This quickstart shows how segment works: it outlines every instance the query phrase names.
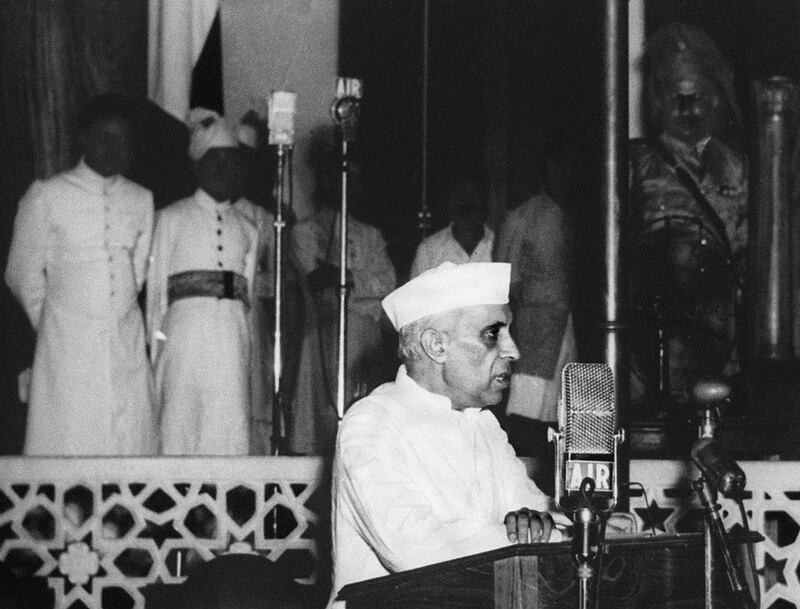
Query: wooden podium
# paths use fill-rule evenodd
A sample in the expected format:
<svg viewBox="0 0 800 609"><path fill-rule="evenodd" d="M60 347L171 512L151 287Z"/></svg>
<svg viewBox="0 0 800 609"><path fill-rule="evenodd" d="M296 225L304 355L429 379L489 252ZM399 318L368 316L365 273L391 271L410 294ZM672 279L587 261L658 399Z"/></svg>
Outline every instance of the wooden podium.
<svg viewBox="0 0 800 609"><path fill-rule="evenodd" d="M477 609L575 609L578 605L577 584L570 542L516 545L344 586L338 598L346 601L346 609L436 609L440 608ZM603 609L704 609L704 544L702 532L678 535L634 536L606 539L600 572L599 607ZM725 577L723 563L718 563L715 575L721 581ZM724 588L724 584L715 586L718 591Z"/></svg>

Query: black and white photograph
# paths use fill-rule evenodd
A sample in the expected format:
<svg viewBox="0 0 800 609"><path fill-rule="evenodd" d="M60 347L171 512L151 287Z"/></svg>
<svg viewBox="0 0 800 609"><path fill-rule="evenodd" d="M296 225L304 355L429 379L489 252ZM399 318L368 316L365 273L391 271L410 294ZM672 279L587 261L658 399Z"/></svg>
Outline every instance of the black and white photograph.
<svg viewBox="0 0 800 609"><path fill-rule="evenodd" d="M0 609L800 609L800 0L14 0L0 6Z"/></svg>

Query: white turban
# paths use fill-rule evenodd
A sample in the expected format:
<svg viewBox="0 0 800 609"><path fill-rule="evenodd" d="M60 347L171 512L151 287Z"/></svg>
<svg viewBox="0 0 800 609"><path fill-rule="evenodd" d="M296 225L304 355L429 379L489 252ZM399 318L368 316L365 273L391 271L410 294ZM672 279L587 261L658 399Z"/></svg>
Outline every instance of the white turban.
<svg viewBox="0 0 800 609"><path fill-rule="evenodd" d="M512 266L508 263L468 263L457 265L446 261L441 265L425 272L398 288L383 299L382 305L394 327L398 330L407 324L431 315L451 310L477 305L500 305L509 303L510 270Z"/></svg>
<svg viewBox="0 0 800 609"><path fill-rule="evenodd" d="M255 128L249 124L240 123L236 128L236 135L238 142L251 148L256 148L258 141L258 134Z"/></svg>
<svg viewBox="0 0 800 609"><path fill-rule="evenodd" d="M197 161L211 148L220 147L237 147L239 142L236 133L227 126L223 118L215 111L203 108L193 108L189 113L187 121L190 132L188 155L191 159Z"/></svg>

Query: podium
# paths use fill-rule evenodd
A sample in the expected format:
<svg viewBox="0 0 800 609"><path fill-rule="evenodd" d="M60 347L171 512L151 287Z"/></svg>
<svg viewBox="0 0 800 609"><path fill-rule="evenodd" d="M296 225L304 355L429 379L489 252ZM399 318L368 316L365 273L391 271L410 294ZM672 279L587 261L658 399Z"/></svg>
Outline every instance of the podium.
<svg viewBox="0 0 800 609"><path fill-rule="evenodd" d="M578 602L578 588L570 542L537 544L519 544L348 585L339 592L338 599L346 601L346 609L576 609ZM606 539L604 553L594 584L600 583L600 609L704 609L704 544L702 532L678 535L632 536ZM718 562L716 590L724 590L724 566ZM744 539L734 539L733 543L741 543Z"/></svg>

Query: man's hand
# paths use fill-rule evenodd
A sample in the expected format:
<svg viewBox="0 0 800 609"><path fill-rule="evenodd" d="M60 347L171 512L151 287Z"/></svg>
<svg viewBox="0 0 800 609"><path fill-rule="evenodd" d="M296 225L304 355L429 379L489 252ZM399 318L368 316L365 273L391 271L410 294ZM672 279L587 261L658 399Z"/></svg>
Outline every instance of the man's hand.
<svg viewBox="0 0 800 609"><path fill-rule="evenodd" d="M526 543L547 542L554 528L554 522L552 516L546 512L538 512L525 507L517 511L508 513L505 517L504 521L506 528L508 540L513 543Z"/></svg>

